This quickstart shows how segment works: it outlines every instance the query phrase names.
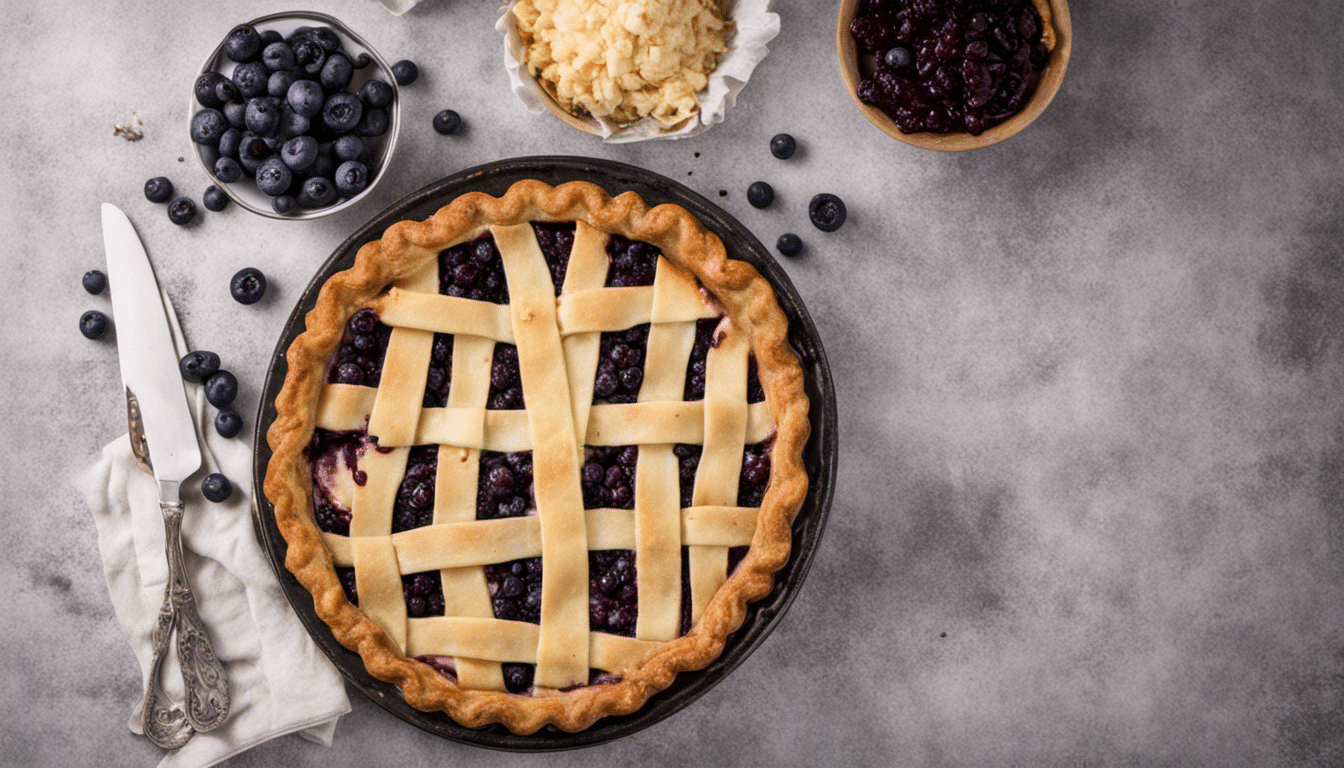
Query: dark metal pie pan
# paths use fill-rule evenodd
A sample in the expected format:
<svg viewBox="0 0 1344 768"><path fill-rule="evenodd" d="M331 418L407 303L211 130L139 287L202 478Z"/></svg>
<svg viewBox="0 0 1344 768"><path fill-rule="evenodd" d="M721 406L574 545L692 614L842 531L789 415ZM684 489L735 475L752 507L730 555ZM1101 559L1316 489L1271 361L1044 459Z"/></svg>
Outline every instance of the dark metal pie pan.
<svg viewBox="0 0 1344 768"><path fill-rule="evenodd" d="M354 687L401 720L448 739L493 749L523 752L564 750L595 745L637 732L674 714L704 694L744 660L774 628L797 593L817 550L833 496L837 459L837 412L832 380L820 338L794 286L763 245L738 221L703 197L673 180L633 166L605 160L562 156L542 156L504 160L461 171L417 191L373 217L335 250L305 289L284 328L272 358L260 400L254 460L255 527L288 598L312 637ZM320 288L330 276L351 266L359 248L402 219L424 219L458 196L475 190L501 196L516 180L537 179L553 185L581 179L598 184L613 195L632 189L650 204L677 203L691 212L724 242L731 257L752 263L771 283L790 322L789 339L801 358L810 405L811 434L803 459L810 476L810 490L793 527L793 549L787 565L777 574L771 593L751 605L743 625L728 638L724 653L703 670L681 672L669 688L653 696L641 709L628 715L603 718L585 731L569 734L550 725L531 735L514 735L498 724L480 729L464 728L443 713L426 713L408 706L397 687L369 676L359 656L341 646L315 612L311 596L284 567L286 544L275 525L273 509L261 490L271 454L264 437L276 416L274 401L286 374L285 352L294 338L304 330L304 316L313 306Z"/></svg>

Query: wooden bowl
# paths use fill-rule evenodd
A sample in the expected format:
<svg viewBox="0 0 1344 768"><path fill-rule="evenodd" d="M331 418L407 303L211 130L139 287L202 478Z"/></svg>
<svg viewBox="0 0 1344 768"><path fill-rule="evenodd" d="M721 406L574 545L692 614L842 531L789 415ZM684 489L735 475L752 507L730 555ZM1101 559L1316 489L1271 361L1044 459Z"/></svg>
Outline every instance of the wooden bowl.
<svg viewBox="0 0 1344 768"><path fill-rule="evenodd" d="M862 0L842 0L837 21L837 45L840 69L848 92L861 112L876 126L893 138L913 146L942 151L964 151L993 145L1015 135L1036 119L1050 103L1058 91L1070 58L1072 34L1067 0L1032 0L1043 21L1043 39L1050 50L1050 57L1031 96L1021 110L1004 122L976 135L963 132L944 134L926 132L904 133L899 130L892 118L880 109L861 102L856 93L861 79L859 54L854 38L848 31Z"/></svg>

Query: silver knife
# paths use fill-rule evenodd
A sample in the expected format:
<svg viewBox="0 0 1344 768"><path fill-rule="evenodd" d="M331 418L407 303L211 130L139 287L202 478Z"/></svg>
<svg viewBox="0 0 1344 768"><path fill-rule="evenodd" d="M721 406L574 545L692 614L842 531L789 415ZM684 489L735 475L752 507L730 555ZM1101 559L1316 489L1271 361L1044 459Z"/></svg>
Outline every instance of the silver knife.
<svg viewBox="0 0 1344 768"><path fill-rule="evenodd" d="M102 204L102 222L121 371L132 428L132 444L138 458L149 465L157 481L167 540L168 585L152 637L154 653L143 704L144 732L155 745L172 750L185 744L195 733L217 728L228 717L229 701L226 677L199 617L183 563L181 536L183 506L179 494L180 484L201 467L202 458L161 293L143 245L126 215L112 204ZM177 647L187 698L186 712L168 703L159 686L159 676L174 627L177 631ZM140 432L133 427L138 413Z"/></svg>

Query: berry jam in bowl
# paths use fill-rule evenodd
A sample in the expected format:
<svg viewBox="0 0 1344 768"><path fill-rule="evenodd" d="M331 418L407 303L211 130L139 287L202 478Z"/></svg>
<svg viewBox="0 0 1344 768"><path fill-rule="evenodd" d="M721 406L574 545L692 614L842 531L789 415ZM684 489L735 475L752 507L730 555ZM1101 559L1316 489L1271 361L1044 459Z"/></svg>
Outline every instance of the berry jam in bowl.
<svg viewBox="0 0 1344 768"><path fill-rule="evenodd" d="M198 160L216 185L238 205L254 213L281 219L313 219L343 210L366 196L383 176L393 154L399 131L399 97L391 66L366 41L335 18L318 12L290 11L263 16L229 29L194 78L189 111L189 133Z"/></svg>
<svg viewBox="0 0 1344 768"><path fill-rule="evenodd" d="M842 0L837 27L839 63L849 93L865 116L888 135L912 146L945 151L961 151L993 145L1016 134L1041 115L1059 89L1071 52L1071 23L1066 0Z"/></svg>

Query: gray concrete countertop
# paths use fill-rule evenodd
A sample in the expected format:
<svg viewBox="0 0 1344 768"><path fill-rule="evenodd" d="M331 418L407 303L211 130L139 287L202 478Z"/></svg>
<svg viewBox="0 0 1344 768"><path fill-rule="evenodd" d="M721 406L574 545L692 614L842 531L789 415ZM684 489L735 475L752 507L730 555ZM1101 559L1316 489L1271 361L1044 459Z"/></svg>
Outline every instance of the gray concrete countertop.
<svg viewBox="0 0 1344 768"><path fill-rule="evenodd" d="M635 736L589 750L532 759L466 747L419 732L356 695L330 750L287 736L230 761L230 766L501 765L1338 765L1344 762L1344 474L1344 148L1344 14L1336 2L1075 2L1073 61L1056 101L1034 126L1002 145L965 154L935 154L896 143L868 124L843 93L834 55L834 3L777 0L783 31L725 123L692 140L607 147L545 115L528 115L507 90L492 1L433 0L397 19L369 0L313 1L362 33L390 59L413 58L425 74L406 91L401 149L371 201L309 224L266 220L233 207L180 230L140 194L144 179L162 174L198 200L208 181L189 155L185 108L193 71L232 23L285 8L273 2L17 2L0 25L0 60L9 80L0 204L9 300L3 334L4 433L11 457L0 469L0 574L13 604L0 628L0 764L153 766L161 752L124 729L139 675L112 617L89 513L69 483L123 427L115 349L79 336L78 315L110 304L81 290L80 274L104 266L97 203L119 203L137 225L194 346L218 350L242 383L241 409L252 414L273 345L299 292L332 248L375 211L446 174L486 161L527 154L584 154L632 163L682 181L734 213L765 242L795 230L808 251L785 265L820 328L838 383L842 443L836 503L815 567L782 625L743 666L691 708ZM806 201L823 190L845 198L851 221L829 236L807 223ZM264 269L273 287L262 304L245 309L228 297L227 278L249 264ZM777 131L793 132L803 150L788 163L772 159L766 145ZM778 200L768 212L748 207L744 191L757 178L773 183ZM451 139L432 132L431 115L453 106L469 128ZM136 110L147 137L129 144L109 133Z"/></svg>

